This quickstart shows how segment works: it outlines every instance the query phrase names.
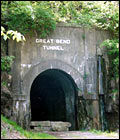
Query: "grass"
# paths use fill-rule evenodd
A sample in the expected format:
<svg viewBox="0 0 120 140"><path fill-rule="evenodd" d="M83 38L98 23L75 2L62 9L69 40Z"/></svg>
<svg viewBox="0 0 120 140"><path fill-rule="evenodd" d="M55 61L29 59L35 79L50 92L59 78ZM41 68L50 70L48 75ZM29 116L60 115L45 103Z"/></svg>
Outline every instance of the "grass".
<svg viewBox="0 0 120 140"><path fill-rule="evenodd" d="M48 134L44 133L34 132L25 130L21 127L16 124L17 123L8 119L2 115L1 116L1 120L6 123L13 126L16 131L17 129L18 133L19 131L21 135L27 137L25 138L36 139L57 139L57 138ZM3 135L5 135L5 130L2 131Z"/></svg>
<svg viewBox="0 0 120 140"><path fill-rule="evenodd" d="M107 131L104 131L100 130L92 129L88 131L87 131L84 129L79 130L82 132L90 132L94 134L107 136L110 137L118 137L119 134L116 132L115 132L109 131L111 132Z"/></svg>
<svg viewBox="0 0 120 140"><path fill-rule="evenodd" d="M98 130L93 129L88 131L91 132L95 134L108 136L109 137L117 137L119 135L115 132L114 132L110 131L112 132Z"/></svg>
<svg viewBox="0 0 120 140"><path fill-rule="evenodd" d="M7 132L4 128L1 132L1 134L5 139Z"/></svg>

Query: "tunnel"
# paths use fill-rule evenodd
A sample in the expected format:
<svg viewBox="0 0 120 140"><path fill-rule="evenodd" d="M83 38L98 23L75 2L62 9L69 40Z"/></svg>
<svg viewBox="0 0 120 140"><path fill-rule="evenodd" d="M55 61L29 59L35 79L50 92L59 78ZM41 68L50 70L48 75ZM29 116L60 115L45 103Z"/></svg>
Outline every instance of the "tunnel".
<svg viewBox="0 0 120 140"><path fill-rule="evenodd" d="M77 111L76 110L76 106L77 90L77 86L73 79L70 75L63 71L58 69L47 69L38 75L34 80L32 84L30 93L31 111L31 121L58 121L69 122L71 123L71 127L70 130L76 130L76 120L77 120L76 116Z"/></svg>

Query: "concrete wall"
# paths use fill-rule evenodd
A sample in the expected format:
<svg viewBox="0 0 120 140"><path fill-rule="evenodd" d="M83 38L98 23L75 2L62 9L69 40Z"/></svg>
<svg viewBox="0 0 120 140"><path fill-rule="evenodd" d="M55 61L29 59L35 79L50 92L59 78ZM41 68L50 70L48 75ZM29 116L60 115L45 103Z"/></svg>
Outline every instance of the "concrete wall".
<svg viewBox="0 0 120 140"><path fill-rule="evenodd" d="M96 128L100 128L99 117L99 112L98 91L97 84L98 86L97 75L97 55L101 54L105 51L99 47L100 43L109 37L109 33L104 31L100 31L93 29L87 29L74 26L70 26L64 25L59 24L56 28L56 30L49 35L44 41L44 39L40 40L35 40L40 38L34 31L32 36L26 36L26 42L21 43L17 43L13 41L9 41L9 55L13 55L16 57L12 72L13 76L13 98L14 102L13 109L13 119L23 126L29 125L30 119L30 89L33 82L36 77L42 72L48 69L56 68L62 70L71 75L77 85L79 91L78 96L77 104L78 102L77 114L77 118L78 128L85 127L91 118L91 122L90 127ZM83 119L85 118L80 116L82 111L84 112L87 111L88 117L87 119ZM83 104L82 100L85 100L85 107L83 107L84 111L80 109ZM82 122L86 122L83 125ZM47 46L52 46L51 48ZM88 101L91 100L91 103ZM82 120L81 122L81 118L83 118Z"/></svg>

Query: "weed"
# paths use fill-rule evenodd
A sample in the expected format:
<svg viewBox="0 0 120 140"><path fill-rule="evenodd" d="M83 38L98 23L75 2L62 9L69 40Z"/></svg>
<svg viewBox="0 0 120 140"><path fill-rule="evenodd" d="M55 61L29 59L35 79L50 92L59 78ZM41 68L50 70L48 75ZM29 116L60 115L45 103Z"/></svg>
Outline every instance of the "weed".
<svg viewBox="0 0 120 140"><path fill-rule="evenodd" d="M117 133L113 132L104 131L104 132L100 130L97 130L93 129L89 131L95 134L102 135L104 135L110 137L117 137L119 135Z"/></svg>
<svg viewBox="0 0 120 140"><path fill-rule="evenodd" d="M7 133L5 129L3 129L1 133L1 136L5 138Z"/></svg>
<svg viewBox="0 0 120 140"><path fill-rule="evenodd" d="M1 120L6 123L13 126L15 130L16 130L21 133L21 135L25 136L26 138L33 139L58 139L54 137L45 133L34 132L25 130L16 124L16 122L10 120L1 115ZM4 129L2 132L2 136L3 134L5 137L6 132ZM11 130L12 132L12 129Z"/></svg>

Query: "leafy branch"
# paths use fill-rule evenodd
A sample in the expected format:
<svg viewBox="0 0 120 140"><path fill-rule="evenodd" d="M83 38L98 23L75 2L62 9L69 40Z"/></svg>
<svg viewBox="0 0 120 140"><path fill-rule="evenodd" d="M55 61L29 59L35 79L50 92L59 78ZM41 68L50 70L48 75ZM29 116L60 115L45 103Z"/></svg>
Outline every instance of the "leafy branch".
<svg viewBox="0 0 120 140"><path fill-rule="evenodd" d="M6 40L11 38L12 36L12 39L17 41L17 42L21 41L25 41L25 37L20 33L16 31L10 30L6 32L4 28L4 27L1 26L1 36L3 36L3 39Z"/></svg>

